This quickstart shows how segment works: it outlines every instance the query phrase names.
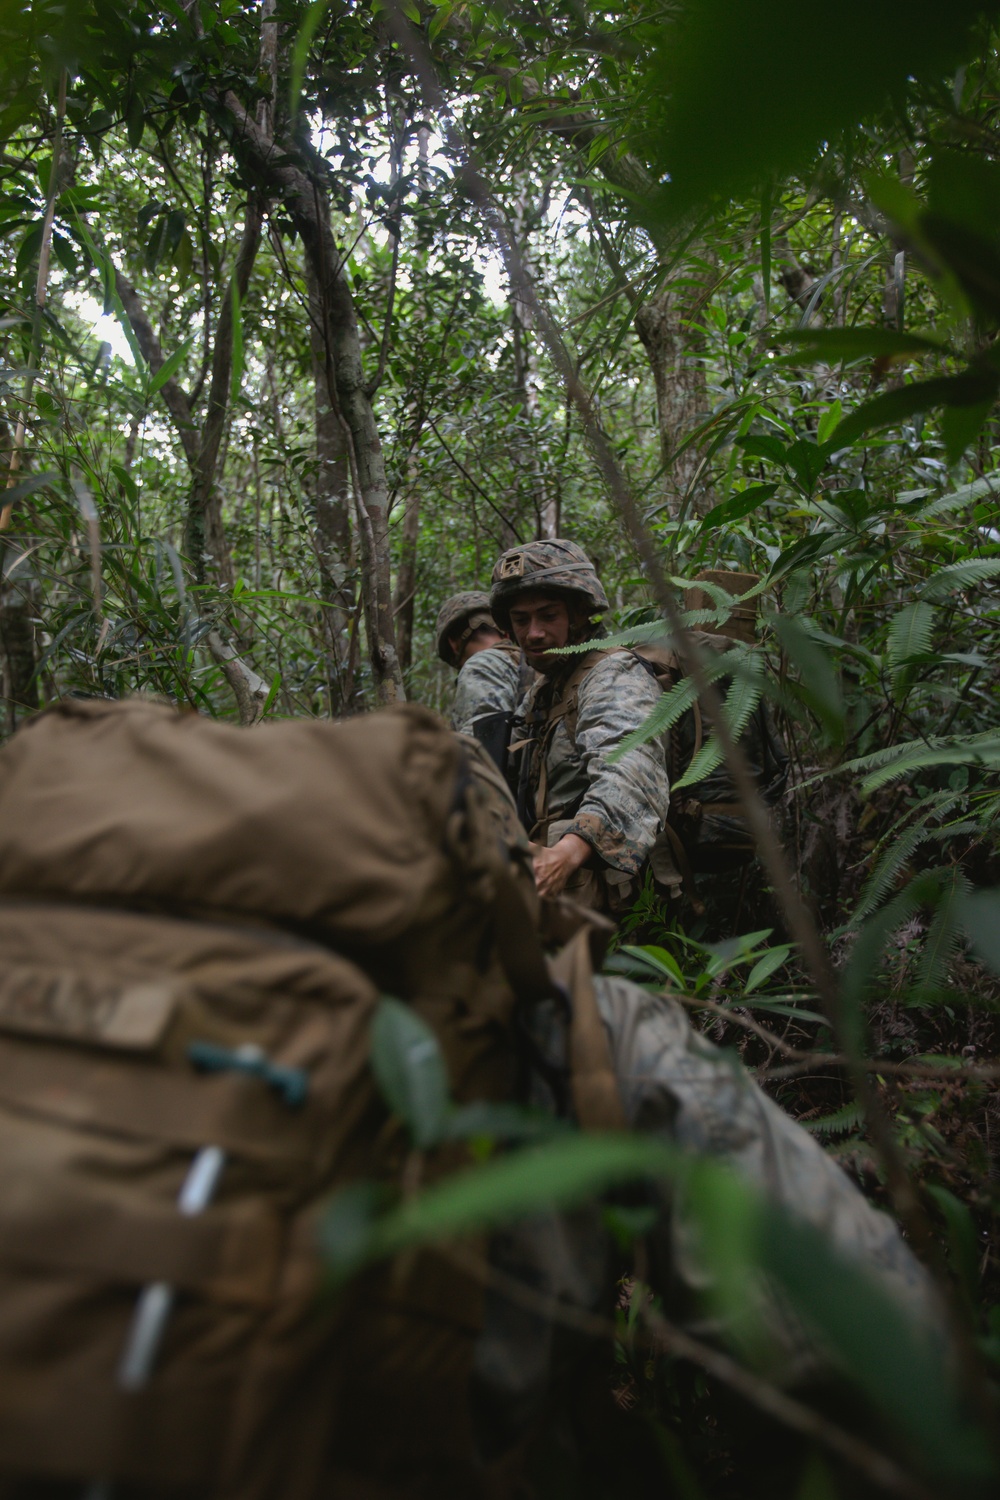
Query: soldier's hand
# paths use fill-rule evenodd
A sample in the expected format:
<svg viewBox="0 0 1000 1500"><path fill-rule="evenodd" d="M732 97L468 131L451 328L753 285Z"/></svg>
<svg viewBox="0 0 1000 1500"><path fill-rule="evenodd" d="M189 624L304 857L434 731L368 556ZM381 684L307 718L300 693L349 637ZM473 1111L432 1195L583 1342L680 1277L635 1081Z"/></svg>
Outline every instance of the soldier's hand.
<svg viewBox="0 0 1000 1500"><path fill-rule="evenodd" d="M540 896L553 897L559 895L565 888L570 878L591 856L591 846L576 834L566 833L552 848L533 845L533 864L536 883Z"/></svg>

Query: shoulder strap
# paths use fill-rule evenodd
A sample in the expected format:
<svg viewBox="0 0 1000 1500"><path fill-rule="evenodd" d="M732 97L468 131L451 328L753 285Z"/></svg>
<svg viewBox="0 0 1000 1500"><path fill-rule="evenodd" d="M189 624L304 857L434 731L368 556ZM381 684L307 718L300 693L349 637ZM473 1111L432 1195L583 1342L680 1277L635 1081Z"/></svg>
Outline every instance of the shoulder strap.
<svg viewBox="0 0 1000 1500"><path fill-rule="evenodd" d="M588 674L603 657L622 648L606 648L592 650L581 656L572 670L559 687L551 702L537 721L540 725L535 747L536 763L538 768L535 798L535 822L542 822L548 815L547 802L548 780L547 764L549 747L559 724L565 721L570 738L575 738L580 686Z"/></svg>

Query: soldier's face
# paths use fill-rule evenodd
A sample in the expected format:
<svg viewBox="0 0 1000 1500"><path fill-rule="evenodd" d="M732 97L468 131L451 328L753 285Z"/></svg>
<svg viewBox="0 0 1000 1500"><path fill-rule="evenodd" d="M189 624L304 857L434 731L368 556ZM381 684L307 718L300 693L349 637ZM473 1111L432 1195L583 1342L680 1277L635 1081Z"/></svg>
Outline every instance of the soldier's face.
<svg viewBox="0 0 1000 1500"><path fill-rule="evenodd" d="M518 597L510 612L511 627L516 641L524 652L529 664L537 670L543 670L547 653L569 643L572 622L566 600L539 593L527 593Z"/></svg>

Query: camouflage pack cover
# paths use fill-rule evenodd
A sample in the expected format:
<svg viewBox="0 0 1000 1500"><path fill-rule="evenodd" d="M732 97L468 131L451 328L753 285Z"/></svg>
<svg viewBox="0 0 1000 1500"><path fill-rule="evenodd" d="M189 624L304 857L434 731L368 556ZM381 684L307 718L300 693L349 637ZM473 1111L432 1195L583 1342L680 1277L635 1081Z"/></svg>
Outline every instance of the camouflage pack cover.
<svg viewBox="0 0 1000 1500"><path fill-rule="evenodd" d="M578 544L563 538L537 541L506 550L494 566L490 599L494 616L505 630L510 630L510 604L520 594L537 591L567 593L583 597L593 614L602 614L610 608L608 599L591 560Z"/></svg>
<svg viewBox="0 0 1000 1500"><path fill-rule="evenodd" d="M459 625L464 625L466 632L465 639L475 631L485 625L495 627L489 596L485 591L466 591L455 594L446 600L439 611L435 627L435 631L438 657L448 666L455 666L458 649L451 642L449 638Z"/></svg>

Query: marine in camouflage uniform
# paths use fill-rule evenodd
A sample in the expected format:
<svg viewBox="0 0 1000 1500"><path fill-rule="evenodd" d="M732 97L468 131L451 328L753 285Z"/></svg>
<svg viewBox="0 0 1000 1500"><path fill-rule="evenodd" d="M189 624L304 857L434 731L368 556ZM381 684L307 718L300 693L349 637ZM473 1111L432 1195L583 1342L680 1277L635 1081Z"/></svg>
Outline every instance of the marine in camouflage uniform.
<svg viewBox="0 0 1000 1500"><path fill-rule="evenodd" d="M628 1127L677 1147L693 1160L709 1158L724 1166L762 1201L819 1233L841 1262L866 1276L946 1365L952 1350L945 1310L930 1277L907 1246L892 1218L871 1206L835 1160L764 1092L735 1059L698 1032L678 1002L620 978L597 976L593 990L605 1029ZM552 1390L555 1372L566 1382L586 1357L585 1345L545 1313L546 1305L607 1314L608 1288L622 1268L599 1207L537 1213L494 1234L490 1259L498 1273L475 1358L481 1408L490 1415L484 1443L515 1435ZM646 1235L647 1275L667 1317L690 1333L724 1348L734 1333L714 1293L714 1276L683 1188L662 1179L649 1185L646 1204L660 1213ZM761 1269L747 1274L742 1305L767 1336L769 1379L808 1398L835 1395L840 1377L836 1356L818 1332L806 1325ZM532 1007L523 1022L534 1061L527 1084L530 1104L549 1113L567 1113L572 1069L568 1015L558 1001L546 1000ZM586 1466L592 1461L597 1435L589 1428L576 1436L588 1446L569 1494L588 1494ZM504 1289L514 1282L529 1286L536 1300L532 1310Z"/></svg>
<svg viewBox="0 0 1000 1500"><path fill-rule="evenodd" d="M436 626L437 648L440 659L459 671L450 719L453 730L479 739L499 766L504 762L514 710L535 675L524 665L520 650L500 632L491 612L488 593L470 591L451 596L440 608Z"/></svg>
<svg viewBox="0 0 1000 1500"><path fill-rule="evenodd" d="M581 657L533 657L519 623L522 603L547 599L565 602L569 620L568 639L554 644L574 644L592 638L599 649L594 617L606 612L609 603L590 560L576 543L552 539L505 551L494 568L491 604L497 623L517 634L530 663L541 673L515 717L513 743L520 746L519 809L534 841L553 849L568 837L583 840L590 852L563 889L588 905L619 911L633 901L647 861L664 827L670 799L664 744L655 739L609 762L628 735L643 724L660 701L661 688L637 658L629 653L596 654L593 666L579 683L575 701L575 730L561 696L570 676L580 667Z"/></svg>

